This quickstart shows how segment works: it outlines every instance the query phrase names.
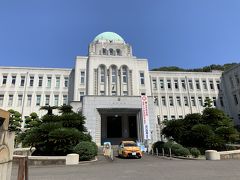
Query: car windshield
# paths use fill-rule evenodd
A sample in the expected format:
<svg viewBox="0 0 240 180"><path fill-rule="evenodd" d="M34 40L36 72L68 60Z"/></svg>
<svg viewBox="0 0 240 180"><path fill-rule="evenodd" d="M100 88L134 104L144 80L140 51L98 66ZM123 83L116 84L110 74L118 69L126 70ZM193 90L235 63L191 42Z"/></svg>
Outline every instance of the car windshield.
<svg viewBox="0 0 240 180"><path fill-rule="evenodd" d="M124 143L124 147L130 147L137 146L137 144L135 143Z"/></svg>

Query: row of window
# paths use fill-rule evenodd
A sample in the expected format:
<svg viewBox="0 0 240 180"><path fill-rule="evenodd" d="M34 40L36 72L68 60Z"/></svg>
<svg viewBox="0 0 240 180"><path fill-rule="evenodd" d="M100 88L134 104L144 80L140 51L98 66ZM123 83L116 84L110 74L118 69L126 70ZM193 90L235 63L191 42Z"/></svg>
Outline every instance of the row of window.
<svg viewBox="0 0 240 180"><path fill-rule="evenodd" d="M37 79L34 75L30 75L28 78L28 82L26 82L27 80L26 76L24 75L17 77L19 76L14 75L10 76L6 75L3 75L2 78L2 86L6 86L7 82L8 83L12 86L16 86L17 84L17 82L20 87L24 87L26 85L30 87L36 86L38 87L42 87L45 85L42 83L46 82L46 87L51 88L52 86L53 77L52 76L48 76L45 78L42 76L38 76ZM69 82L69 78L68 77L64 77L64 81L63 79L62 81L60 76L56 76L55 79L55 87L60 89L61 83L63 83L62 87L68 87Z"/></svg>
<svg viewBox="0 0 240 180"><path fill-rule="evenodd" d="M49 95L41 96L43 95L36 95L35 100L35 102L34 100L36 106L51 105L58 106L60 105L60 96L58 95L54 95L51 99L51 96ZM30 107L31 106L33 105L33 95L29 94L27 95L26 96L26 105ZM17 94L17 98L15 98L17 104L15 105L19 106L23 106L23 98L24 98L22 94L18 95ZM14 102L14 95L10 95L12 94L8 95L7 104L8 107L12 107ZM62 98L62 104L65 105L68 103L68 97L67 95L63 95L61 98ZM4 99L4 95L0 95L0 107L3 106ZM52 101L53 99L53 104L51 103Z"/></svg>
<svg viewBox="0 0 240 180"><path fill-rule="evenodd" d="M214 80L209 80L209 82L205 81L207 80L201 80L203 81L197 80L193 81L192 79L187 79L188 83L187 84L185 79L181 79L180 82L177 79L172 82L172 80L171 79L167 79L165 83L164 79L160 79L159 82L159 86L161 90L168 89L174 89L178 90L181 88L184 90L188 89L192 90L196 89L197 90L202 90L200 89L208 90L208 86L211 90L215 90ZM154 78L152 80L152 87L155 91L156 90L158 89L157 80L158 79ZM218 79L216 82L216 86L219 91L220 89L220 82ZM140 78L141 80L141 76L140 74ZM194 89L194 85L195 83L195 87ZM209 87L208 85L209 83Z"/></svg>
<svg viewBox="0 0 240 180"><path fill-rule="evenodd" d="M163 96L161 96L161 105L163 106L167 106L167 101L169 106L174 106L176 104L178 106L196 106L197 104L196 100L197 102L198 101L199 106L204 106L204 103L205 99L210 98L206 96L204 100L202 96L197 97L197 101L196 99L195 96L191 96L190 98L187 96L182 97L178 96L175 97L175 101L173 96L167 96L169 97ZM158 106L159 105L159 101L158 96L154 96L154 104ZM220 104L223 108L224 106L223 97L221 97L219 98ZM212 97L213 104L211 105L216 106L216 97Z"/></svg>
<svg viewBox="0 0 240 180"><path fill-rule="evenodd" d="M109 76L111 73L111 82L112 84L116 84L117 82L117 75L120 74L121 74L122 81L123 83L127 83L128 75L128 70L126 66L123 66L120 71L122 71L118 73L118 71L117 67L115 65L111 66L111 68L107 71L106 72L106 67L102 65L101 67L100 65L100 82L103 83L105 82L106 78L106 74L107 72Z"/></svg>
<svg viewBox="0 0 240 180"><path fill-rule="evenodd" d="M101 52L101 49L99 53L103 55L119 56L122 56L122 51L119 49L113 50L115 49L110 48L110 49L103 48Z"/></svg>

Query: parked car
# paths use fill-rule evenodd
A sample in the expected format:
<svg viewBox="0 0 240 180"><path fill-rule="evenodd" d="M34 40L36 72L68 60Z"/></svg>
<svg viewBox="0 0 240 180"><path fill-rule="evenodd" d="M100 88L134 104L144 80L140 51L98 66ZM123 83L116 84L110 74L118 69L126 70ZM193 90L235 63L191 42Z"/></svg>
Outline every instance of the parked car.
<svg viewBox="0 0 240 180"><path fill-rule="evenodd" d="M134 141L123 141L119 144L118 151L118 156L121 157L135 157L140 159L142 157L142 153L140 149Z"/></svg>

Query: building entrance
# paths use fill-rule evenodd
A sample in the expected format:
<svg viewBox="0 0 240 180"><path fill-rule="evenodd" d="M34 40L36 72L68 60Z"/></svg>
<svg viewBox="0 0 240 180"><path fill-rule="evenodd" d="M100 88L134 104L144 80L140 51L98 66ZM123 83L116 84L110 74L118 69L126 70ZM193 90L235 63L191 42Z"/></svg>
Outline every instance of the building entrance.
<svg viewBox="0 0 240 180"><path fill-rule="evenodd" d="M122 118L120 117L109 116L108 118L107 116L107 138L121 138L122 136Z"/></svg>
<svg viewBox="0 0 240 180"><path fill-rule="evenodd" d="M99 112L101 117L101 145L105 142L110 142L114 145L118 145L122 140L142 140L142 126L141 113L140 109L98 109Z"/></svg>

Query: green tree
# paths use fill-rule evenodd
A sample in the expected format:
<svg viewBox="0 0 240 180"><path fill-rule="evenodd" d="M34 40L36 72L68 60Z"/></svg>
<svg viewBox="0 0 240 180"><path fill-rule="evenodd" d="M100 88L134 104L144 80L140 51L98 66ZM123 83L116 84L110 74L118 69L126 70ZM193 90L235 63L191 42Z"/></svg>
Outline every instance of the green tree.
<svg viewBox="0 0 240 180"><path fill-rule="evenodd" d="M72 113L73 111L72 110L72 106L70 105L63 105L58 108L60 111L60 113L64 114L68 113Z"/></svg>
<svg viewBox="0 0 240 180"><path fill-rule="evenodd" d="M85 126L84 127L85 121L85 117L80 114L73 112L70 107L70 112L68 107L67 113L63 110L61 115L48 114L44 115L41 119L41 123L39 126L35 126L26 131L26 134L23 140L24 145L33 146L36 148L35 155L65 155L69 153L73 152L73 148L81 141L91 141L91 135L87 134L87 130Z"/></svg>
<svg viewBox="0 0 240 180"><path fill-rule="evenodd" d="M22 120L21 113L19 113L19 112L12 109L8 110L9 113L10 111L9 126L9 131L15 131L16 134L20 133L21 129L21 123L23 122Z"/></svg>
<svg viewBox="0 0 240 180"><path fill-rule="evenodd" d="M207 149L226 150L225 144L229 143L233 143L239 140L239 133L235 128L233 122L229 117L225 115L223 111L215 108L210 108L208 107L204 109L203 114L192 114L186 115L185 119L176 120L167 122L162 132L167 138L171 138L178 143L179 143L186 147L196 147L203 151Z"/></svg>
<svg viewBox="0 0 240 180"><path fill-rule="evenodd" d="M53 115L53 110L58 108L58 106L53 106L47 105L49 106L44 106L40 107L40 110L46 110L47 111L47 115Z"/></svg>
<svg viewBox="0 0 240 180"><path fill-rule="evenodd" d="M209 108L213 107L212 106L213 101L208 97L206 97L206 99L204 101L204 107Z"/></svg>
<svg viewBox="0 0 240 180"><path fill-rule="evenodd" d="M38 113L32 112L30 115L30 116L25 117L25 128L30 128L38 126L41 124L41 121L37 114Z"/></svg>

